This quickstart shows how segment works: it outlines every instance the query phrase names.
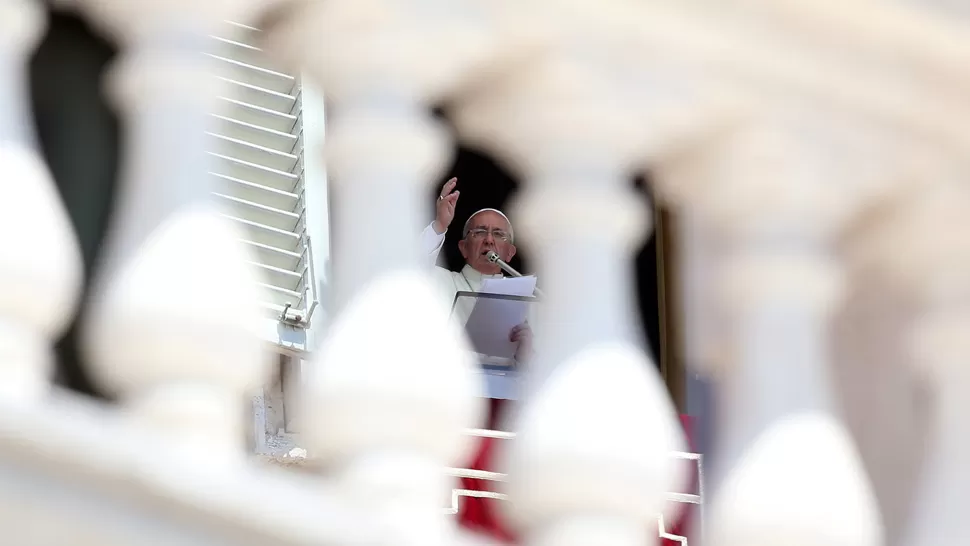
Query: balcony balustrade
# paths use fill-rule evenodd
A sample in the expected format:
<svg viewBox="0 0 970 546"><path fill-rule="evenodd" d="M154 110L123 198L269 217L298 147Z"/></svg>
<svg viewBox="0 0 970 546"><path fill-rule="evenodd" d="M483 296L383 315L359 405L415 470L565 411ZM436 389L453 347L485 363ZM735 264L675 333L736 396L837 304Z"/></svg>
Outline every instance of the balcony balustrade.
<svg viewBox="0 0 970 546"><path fill-rule="evenodd" d="M970 538L970 524L960 511L968 494L967 442L960 435L970 388L959 371L968 352L968 195L970 22L934 3L663 0L320 0L294 1L76 0L56 4L78 11L122 49L105 77L105 96L125 120L124 161L112 226L82 316L83 353L91 374L117 401L96 402L51 384L51 345L78 311L83 274L76 239L37 146L29 116L27 61L43 32L46 6L32 0L0 0L0 516L8 541L23 544L491 544L494 539L459 528L451 515L470 495L501 500L502 521L528 546L641 545L664 539L694 546L856 546L940 544ZM507 433L481 432L485 404L468 343L439 303L420 257L418 233L430 211L422 196L443 174L455 139L500 157L524 182L514 210L522 245L533 253L545 296L536 349ZM673 406L650 355L637 341L629 261L652 224L651 207L629 188L628 176L647 168L664 204L694 220L706 259L685 264L686 289L706 295L681 324L700 356L689 365L716 383L718 445L709 459L689 452ZM301 393L301 442L313 460L309 477L255 463L245 449L247 396L271 374L273 348L266 344L266 321L288 328L316 328ZM935 410L922 426L935 432L922 458L913 433L855 396L883 376L878 341L864 331L881 324L859 296L878 277L889 298L908 298L904 363L916 372L892 384L903 393L927 387ZM311 243L314 226L308 176L322 165L332 193L332 280L322 294ZM483 434L501 439L496 471L462 469ZM668 532L685 505L708 505L685 538ZM890 444L904 450L898 472L887 472L881 457ZM325 140L316 114L313 88L328 100ZM458 478L495 482L495 491L473 491L455 485ZM442 103L451 127L430 115Z"/></svg>

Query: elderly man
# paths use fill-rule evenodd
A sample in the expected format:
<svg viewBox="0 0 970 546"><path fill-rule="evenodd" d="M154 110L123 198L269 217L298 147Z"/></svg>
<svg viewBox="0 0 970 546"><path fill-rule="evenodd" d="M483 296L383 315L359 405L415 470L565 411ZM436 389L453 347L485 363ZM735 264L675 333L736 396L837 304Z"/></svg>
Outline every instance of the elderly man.
<svg viewBox="0 0 970 546"><path fill-rule="evenodd" d="M496 252L501 259L507 262L516 254L512 226L506 215L496 209L486 208L473 213L464 225L458 247L466 263L460 271L455 272L438 267L434 267L434 277L445 301L451 304L459 291L478 292L484 279L502 277L501 268L487 259L486 254L490 251ZM460 192L456 191L457 179L452 177L443 187L436 204L436 219L422 232L422 241L431 262L436 261L445 240L445 235L454 218L456 205ZM509 334L511 342L518 344L515 358L517 362L522 362L532 354L532 331L528 324L522 324L512 329ZM462 324L466 323L474 302L460 302L455 311L455 317Z"/></svg>

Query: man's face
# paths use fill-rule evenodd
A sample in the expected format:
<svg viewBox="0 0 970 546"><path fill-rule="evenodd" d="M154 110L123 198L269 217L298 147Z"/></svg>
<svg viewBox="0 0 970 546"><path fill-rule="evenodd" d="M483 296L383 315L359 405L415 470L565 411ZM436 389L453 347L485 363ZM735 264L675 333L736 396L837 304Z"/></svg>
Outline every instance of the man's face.
<svg viewBox="0 0 970 546"><path fill-rule="evenodd" d="M495 251L501 259L507 262L515 255L516 249L510 239L510 226L502 216L492 211L484 211L474 216L469 224L469 231L463 240L459 241L459 249L467 264L479 272L486 274L496 274L500 272L500 267L488 261L486 254L490 251Z"/></svg>

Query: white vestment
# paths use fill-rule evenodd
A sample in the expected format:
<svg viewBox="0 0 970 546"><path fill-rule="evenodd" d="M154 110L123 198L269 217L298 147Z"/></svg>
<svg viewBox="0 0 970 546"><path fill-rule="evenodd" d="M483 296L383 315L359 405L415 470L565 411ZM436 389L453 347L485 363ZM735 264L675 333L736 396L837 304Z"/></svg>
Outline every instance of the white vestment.
<svg viewBox="0 0 970 546"><path fill-rule="evenodd" d="M502 273L491 275L483 274L466 264L461 271L456 272L435 266L432 273L434 283L440 292L443 301L451 308L455 301L456 294L460 291L479 292L483 279L490 278L502 278ZM445 234L436 234L432 223L425 228L421 235L422 247L428 255L429 263L435 264L445 240ZM463 328L475 303L473 298L464 298L455 309L454 317Z"/></svg>
<svg viewBox="0 0 970 546"><path fill-rule="evenodd" d="M436 234L432 223L425 228L421 235L422 249L427 253L429 262L432 266L432 279L443 300L450 309L455 301L456 294L460 291L479 292L484 278L502 278L502 273L491 275L483 274L466 264L458 273L435 265L445 239L445 234ZM519 388L515 378L506 374L486 374L486 392L488 398L516 399ZM474 298L463 298L455 308L452 316L463 329L475 304ZM503 359L496 361L484 355L479 355L482 359L482 363L497 364L504 366L514 365L516 361ZM535 306L531 306L528 322L535 329Z"/></svg>

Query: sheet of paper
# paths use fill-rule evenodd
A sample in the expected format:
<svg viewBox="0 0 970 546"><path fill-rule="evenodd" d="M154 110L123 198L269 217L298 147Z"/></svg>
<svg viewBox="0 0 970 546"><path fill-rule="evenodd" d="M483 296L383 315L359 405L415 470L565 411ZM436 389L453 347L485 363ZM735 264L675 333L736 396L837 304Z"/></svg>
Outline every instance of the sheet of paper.
<svg viewBox="0 0 970 546"><path fill-rule="evenodd" d="M477 352L500 358L513 358L518 344L509 340L510 330L526 321L532 302L500 299L478 298L466 323L466 331L470 341ZM536 280L534 276L502 279L486 279L479 292L516 296L533 296Z"/></svg>
<svg viewBox="0 0 970 546"><path fill-rule="evenodd" d="M479 292L494 294L510 295L517 296L533 296L536 286L536 278L533 274L529 276L497 278L493 279L483 279Z"/></svg>

